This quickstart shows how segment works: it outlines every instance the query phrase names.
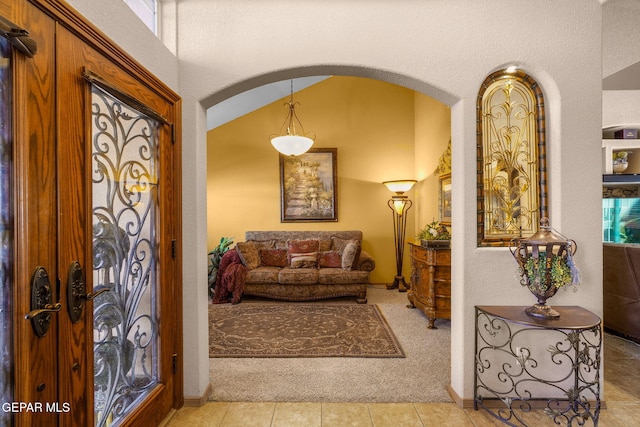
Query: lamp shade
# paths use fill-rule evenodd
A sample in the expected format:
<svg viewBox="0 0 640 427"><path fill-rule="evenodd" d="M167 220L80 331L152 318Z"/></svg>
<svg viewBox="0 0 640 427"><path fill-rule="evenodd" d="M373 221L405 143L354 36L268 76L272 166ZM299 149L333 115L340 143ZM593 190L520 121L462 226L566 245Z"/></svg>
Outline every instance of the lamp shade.
<svg viewBox="0 0 640 427"><path fill-rule="evenodd" d="M387 181L383 182L383 183L389 190L398 194L402 194L410 190L417 181L415 180L395 180L391 181Z"/></svg>
<svg viewBox="0 0 640 427"><path fill-rule="evenodd" d="M306 152L310 149L314 142L312 139L304 136L296 135L285 135L283 136L278 136L271 139L271 143L276 150L284 155L291 156L295 156L300 155Z"/></svg>

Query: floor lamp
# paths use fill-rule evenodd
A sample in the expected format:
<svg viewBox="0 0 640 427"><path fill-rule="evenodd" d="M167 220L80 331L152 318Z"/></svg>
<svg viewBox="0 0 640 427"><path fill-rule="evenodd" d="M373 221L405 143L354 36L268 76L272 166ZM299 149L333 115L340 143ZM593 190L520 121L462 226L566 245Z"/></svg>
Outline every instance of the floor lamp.
<svg viewBox="0 0 640 427"><path fill-rule="evenodd" d="M387 289L393 289L397 288L401 292L406 292L408 287L402 274L403 259L405 240L407 213L413 204L404 193L410 190L417 181L413 180L395 180L382 182L389 190L395 193L387 203L393 213L394 231L394 235L396 262L396 275L392 284L387 284Z"/></svg>

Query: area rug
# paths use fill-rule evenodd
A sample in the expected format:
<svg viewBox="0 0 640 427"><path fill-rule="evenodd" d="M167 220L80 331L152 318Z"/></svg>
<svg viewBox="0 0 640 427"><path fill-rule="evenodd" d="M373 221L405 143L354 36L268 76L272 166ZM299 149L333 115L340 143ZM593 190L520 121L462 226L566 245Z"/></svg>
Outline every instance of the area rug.
<svg viewBox="0 0 640 427"><path fill-rule="evenodd" d="M405 358L404 352L379 309L376 305L333 304L239 304L230 306L226 305L209 305L209 357L248 358L338 357L379 358Z"/></svg>
<svg viewBox="0 0 640 427"><path fill-rule="evenodd" d="M313 358L209 358L211 388L210 400L224 402L440 402L452 402L446 388L450 385L451 335L451 320L438 319L435 323L438 329L427 329L430 321L420 310L407 308L407 293L387 290L385 284L371 285L367 288L368 305L376 305L392 329L405 354L404 358L317 357ZM240 304L275 304L264 300L252 300L248 298ZM330 300L317 303L327 306L334 301ZM340 304L352 301L336 302Z"/></svg>

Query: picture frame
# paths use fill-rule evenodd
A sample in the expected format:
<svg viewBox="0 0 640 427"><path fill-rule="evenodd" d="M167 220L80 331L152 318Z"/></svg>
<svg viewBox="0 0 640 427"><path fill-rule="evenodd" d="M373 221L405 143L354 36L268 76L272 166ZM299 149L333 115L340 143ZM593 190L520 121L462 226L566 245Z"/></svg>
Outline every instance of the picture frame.
<svg viewBox="0 0 640 427"><path fill-rule="evenodd" d="M337 208L337 148L314 148L301 155L295 156L288 156L280 155L281 222L321 222L338 221Z"/></svg>
<svg viewBox="0 0 640 427"><path fill-rule="evenodd" d="M452 190L451 181L451 174L449 173L447 174L440 175L439 180L439 219L440 223L447 226L451 226L451 194Z"/></svg>

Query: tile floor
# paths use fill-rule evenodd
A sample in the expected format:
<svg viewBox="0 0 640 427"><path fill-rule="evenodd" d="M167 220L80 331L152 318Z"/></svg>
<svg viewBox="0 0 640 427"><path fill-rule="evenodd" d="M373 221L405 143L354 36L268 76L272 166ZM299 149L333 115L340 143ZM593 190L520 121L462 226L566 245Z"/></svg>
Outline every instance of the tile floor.
<svg viewBox="0 0 640 427"><path fill-rule="evenodd" d="M336 403L294 402L208 402L205 406L181 408L165 425L169 427L180 427L184 426L239 427L327 427L366 426L374 427L483 426L503 426L484 411L464 410L451 403ZM617 427L638 425L638 415L640 411L640 346L613 336L605 335L604 352L604 393L607 409L601 411L599 423L600 427ZM556 425L540 411L536 411L527 417L528 426L535 427Z"/></svg>
<svg viewBox="0 0 640 427"><path fill-rule="evenodd" d="M485 412L459 408L453 403L355 403L301 402L209 402L201 407L185 407L174 413L162 425L168 427L255 427L334 427L358 426L381 427L504 426ZM599 427L616 427L640 425L638 418L640 411L640 346L636 344L605 333L604 348L604 397L607 409L600 412ZM530 427L556 426L540 409L528 415L525 420ZM585 425L593 425L589 420Z"/></svg>

